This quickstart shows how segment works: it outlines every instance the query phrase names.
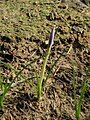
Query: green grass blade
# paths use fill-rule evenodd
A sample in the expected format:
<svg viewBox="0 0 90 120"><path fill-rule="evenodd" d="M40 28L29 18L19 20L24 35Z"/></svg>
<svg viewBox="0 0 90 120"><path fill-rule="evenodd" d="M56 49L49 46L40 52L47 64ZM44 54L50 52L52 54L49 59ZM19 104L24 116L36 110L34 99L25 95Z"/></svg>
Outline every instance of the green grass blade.
<svg viewBox="0 0 90 120"><path fill-rule="evenodd" d="M82 87L79 101L76 103L76 119L79 120L80 120L80 117L81 107L83 103L84 96L87 89L88 84L87 80L84 80L83 84L82 82Z"/></svg>

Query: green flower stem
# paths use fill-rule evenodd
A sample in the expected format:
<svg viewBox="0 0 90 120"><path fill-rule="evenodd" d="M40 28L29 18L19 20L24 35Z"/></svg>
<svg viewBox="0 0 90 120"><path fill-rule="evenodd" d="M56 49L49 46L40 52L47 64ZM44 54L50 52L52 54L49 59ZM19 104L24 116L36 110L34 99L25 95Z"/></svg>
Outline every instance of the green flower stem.
<svg viewBox="0 0 90 120"><path fill-rule="evenodd" d="M43 63L41 72L41 76L39 80L38 78L38 92L37 90L38 94L37 92L38 98L39 100L41 98L42 88L42 84L44 77L45 72L48 59L50 54L51 48L54 42L52 41L54 41L55 29L56 28L53 28L51 33L49 42L48 46L45 57Z"/></svg>

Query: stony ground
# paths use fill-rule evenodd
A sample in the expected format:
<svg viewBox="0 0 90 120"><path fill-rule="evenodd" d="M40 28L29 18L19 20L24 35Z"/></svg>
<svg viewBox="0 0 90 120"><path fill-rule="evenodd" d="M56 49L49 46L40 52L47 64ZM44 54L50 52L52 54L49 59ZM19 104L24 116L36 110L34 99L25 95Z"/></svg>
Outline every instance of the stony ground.
<svg viewBox="0 0 90 120"><path fill-rule="evenodd" d="M86 74L86 70L89 65L90 67L90 6L83 3L79 1L70 0L64 3L61 3L60 0L37 0L39 1L33 0L14 0L8 1L2 0L0 3L0 73L3 78L3 82L14 82L10 90L5 98L3 107L0 111L1 120L76 120L75 115L75 108L73 94L73 62L75 67L75 73L77 80L77 90L76 88L77 97L79 98L82 86L82 82L89 77ZM47 48L47 44L50 36L51 29L54 25L56 30L55 34L55 38L54 43L50 57L47 66L46 77L51 70L51 74L47 80L45 84L43 83L44 89L43 87L42 99L38 102L36 95L36 87L37 81L35 72L40 74L42 63L42 56L44 55ZM89 120L90 98L90 86L89 81L87 91L85 94L85 98L82 107L80 120ZM19 78L14 79L17 73L24 68L23 72L17 77ZM1 64L1 62L7 63L13 67L13 69L9 69L12 67L8 67L4 64ZM57 61L53 69L52 68L52 64ZM32 64L25 67L30 61Z"/></svg>

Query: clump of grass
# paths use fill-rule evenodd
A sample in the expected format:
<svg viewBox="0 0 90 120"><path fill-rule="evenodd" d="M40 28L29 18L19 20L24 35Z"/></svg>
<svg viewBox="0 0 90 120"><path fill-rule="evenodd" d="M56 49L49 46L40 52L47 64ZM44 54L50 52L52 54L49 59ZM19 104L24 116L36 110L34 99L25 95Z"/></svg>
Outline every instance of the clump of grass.
<svg viewBox="0 0 90 120"><path fill-rule="evenodd" d="M18 80L15 84L15 80L19 78L19 76L22 77L22 75L21 75L23 70L26 68L27 68L27 66L29 66L37 60L35 59L34 61L30 62L28 64L27 63L25 67L24 67L19 71L18 71L10 64L0 61L0 65L2 65L6 67L7 69L11 70L11 74L12 73L14 72L16 75L12 80L11 82L6 82L9 81L9 78L4 78L1 74L0 72L0 108L4 107L3 106L4 99L7 94L11 88L15 86L17 84L25 81L26 80L21 81L23 80L19 81Z"/></svg>
<svg viewBox="0 0 90 120"><path fill-rule="evenodd" d="M82 82L82 86L80 96L77 100L76 88L77 90L77 80L76 76L77 78L76 73L76 67L75 69L76 66L74 61L73 66L73 90L74 88L73 93L74 98L75 110L75 116L77 120L80 120L81 107L82 107L85 94L87 90L88 86L88 80L89 82L88 77L88 72L90 72L90 68L88 68L87 72L86 70L86 75L87 75Z"/></svg>
<svg viewBox="0 0 90 120"><path fill-rule="evenodd" d="M84 82L83 80L82 87L80 97L76 102L75 108L76 112L75 115L77 120L80 120L81 107L83 104L84 96L86 92L88 84L86 79Z"/></svg>
<svg viewBox="0 0 90 120"><path fill-rule="evenodd" d="M3 107L3 101L4 101L4 99L9 90L10 90L12 84L12 82L9 83L7 81L8 78L6 79L6 81L4 80L5 78L1 75L1 73L0 73L0 108L2 108ZM10 64L4 63L4 62L0 61L0 64L4 65L5 67L7 67L8 69L13 69L13 67ZM5 82L4 82L5 81Z"/></svg>
<svg viewBox="0 0 90 120"><path fill-rule="evenodd" d="M50 38L48 46L45 57L43 61L43 63L41 71L40 77L37 76L37 96L39 100L41 98L42 90L42 86L43 80L45 76L44 76L46 69L47 62L50 54L51 48L54 42L55 28L56 27L53 27L50 37Z"/></svg>
<svg viewBox="0 0 90 120"><path fill-rule="evenodd" d="M1 90L0 97L0 108L4 107L3 106L3 102L6 95L10 89L12 84L13 83L9 83L3 82L3 77L2 79L0 75L0 86Z"/></svg>

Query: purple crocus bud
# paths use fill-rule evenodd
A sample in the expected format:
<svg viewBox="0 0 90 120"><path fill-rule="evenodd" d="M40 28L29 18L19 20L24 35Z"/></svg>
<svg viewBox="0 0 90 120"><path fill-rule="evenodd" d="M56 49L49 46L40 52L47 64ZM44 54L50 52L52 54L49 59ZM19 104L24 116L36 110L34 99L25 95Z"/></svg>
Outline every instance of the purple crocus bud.
<svg viewBox="0 0 90 120"><path fill-rule="evenodd" d="M50 49L54 43L55 30L55 27L53 27L50 35L49 45Z"/></svg>

